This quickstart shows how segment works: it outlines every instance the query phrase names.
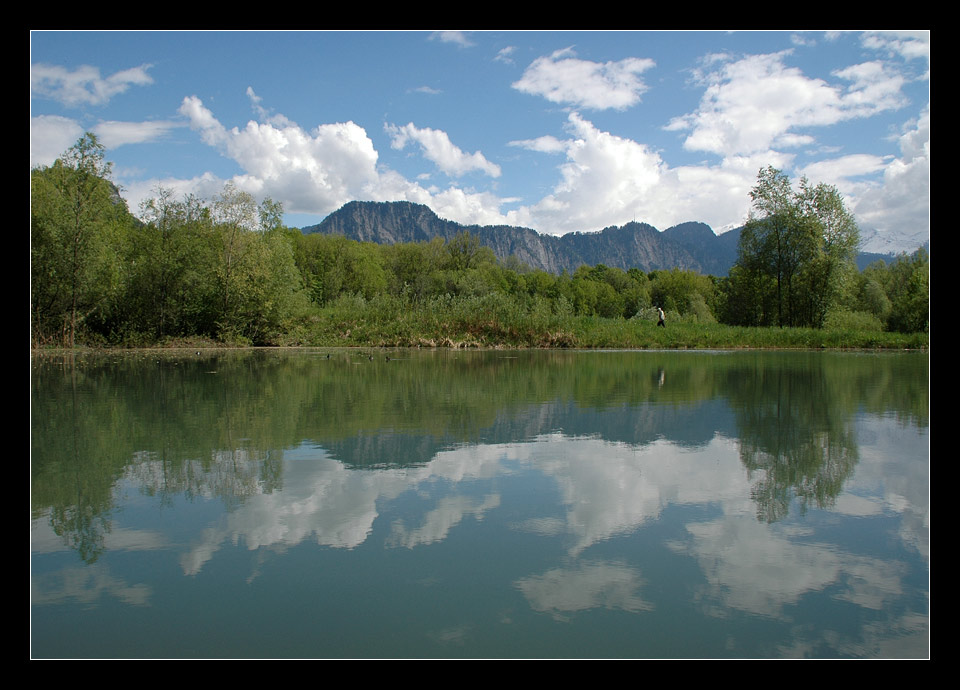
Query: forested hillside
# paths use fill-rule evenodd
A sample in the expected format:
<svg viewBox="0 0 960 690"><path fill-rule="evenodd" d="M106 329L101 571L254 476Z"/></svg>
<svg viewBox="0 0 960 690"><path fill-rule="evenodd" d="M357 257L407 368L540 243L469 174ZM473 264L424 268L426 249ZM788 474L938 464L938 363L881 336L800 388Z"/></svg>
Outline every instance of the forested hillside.
<svg viewBox="0 0 960 690"><path fill-rule="evenodd" d="M88 133L51 166L31 170L31 340L35 347L172 345L199 342L239 345L331 345L708 346L702 326L721 324L821 329L847 333L924 332L929 328L928 257L923 251L858 271L852 260L856 227L833 221L847 218L839 197L824 186L775 191L783 196L746 225L730 277L690 269L646 270L639 265L613 266L597 260L606 245L624 246L625 238L668 234L637 224L605 230L586 240L575 235L540 244L540 259L549 260L561 240L578 249L581 263L554 271L533 267L518 247L504 246L502 259L474 233L436 218L425 206L387 204L394 218L381 224L396 239L388 244L350 239L337 232L308 234L282 226L283 207L269 198L258 204L250 195L228 184L214 199L178 198L162 187L133 216L116 193L101 143ZM677 247L712 230L689 223L674 229ZM783 182L775 170L758 182L758 194ZM427 223L454 234L425 238L417 234ZM656 307L664 309L670 329L656 329ZM674 340L684 324L700 328L683 336L700 340ZM729 331L722 338L742 338L744 331ZM487 228L487 238L497 238L498 229ZM410 213L421 214L421 222L410 222ZM817 341L847 343L842 337ZM875 342L871 334L855 342Z"/></svg>

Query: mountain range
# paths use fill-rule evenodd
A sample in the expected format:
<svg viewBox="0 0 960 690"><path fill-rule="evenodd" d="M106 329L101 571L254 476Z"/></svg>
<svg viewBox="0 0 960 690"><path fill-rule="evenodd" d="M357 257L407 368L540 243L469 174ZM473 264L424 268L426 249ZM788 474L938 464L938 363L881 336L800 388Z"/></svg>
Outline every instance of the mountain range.
<svg viewBox="0 0 960 690"><path fill-rule="evenodd" d="M596 232L574 232L561 236L545 235L529 228L503 225L465 225L440 218L426 205L403 201L385 202L351 201L326 217L321 223L300 229L304 234L319 233L344 236L353 240L383 244L429 241L436 236L448 241L466 230L502 260L512 257L531 268L553 273L573 272L581 265L603 264L625 270L635 267L645 271L677 268L717 276L726 276L736 261L740 227L717 235L708 225L698 222L686 222L661 231L646 223L631 222L621 226L611 226ZM857 262L861 269L878 258L890 261L891 255L861 254Z"/></svg>

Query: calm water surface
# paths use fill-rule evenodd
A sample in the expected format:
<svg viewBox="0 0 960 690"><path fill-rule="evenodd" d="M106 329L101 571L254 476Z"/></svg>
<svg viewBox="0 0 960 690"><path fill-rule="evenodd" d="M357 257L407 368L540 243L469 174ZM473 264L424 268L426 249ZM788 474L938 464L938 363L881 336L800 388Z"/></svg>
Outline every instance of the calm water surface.
<svg viewBox="0 0 960 690"><path fill-rule="evenodd" d="M929 654L929 461L928 356L920 353L366 351L357 350L229 351L35 357L32 372L32 656L66 658L476 658L926 658Z"/></svg>

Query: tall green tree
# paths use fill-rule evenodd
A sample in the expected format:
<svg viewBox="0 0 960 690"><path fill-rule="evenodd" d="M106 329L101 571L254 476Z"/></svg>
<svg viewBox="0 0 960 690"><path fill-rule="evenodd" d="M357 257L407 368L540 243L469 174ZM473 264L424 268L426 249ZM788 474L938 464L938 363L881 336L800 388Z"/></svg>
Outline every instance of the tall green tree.
<svg viewBox="0 0 960 690"><path fill-rule="evenodd" d="M835 187L821 183L812 188L804 177L796 200L800 215L809 224L814 243L812 256L802 270L800 280L802 290L798 315L801 320L816 327L822 327L828 313L841 297L848 284L856 280L855 261L859 244L859 231L853 215L846 209L842 197Z"/></svg>
<svg viewBox="0 0 960 690"><path fill-rule="evenodd" d="M929 330L929 256L925 250L921 248L911 255L900 254L889 268L888 294L891 304L891 308L888 320L888 330L903 332L924 332Z"/></svg>
<svg viewBox="0 0 960 690"><path fill-rule="evenodd" d="M106 321L109 309L116 303L122 283L122 245L125 233L131 226L132 218L114 186L109 181L111 166L105 159L105 149L94 134L86 133L51 166L31 170L31 304L33 339L35 343L55 341L68 347L74 347L80 331L92 320Z"/></svg>
<svg viewBox="0 0 960 690"><path fill-rule="evenodd" d="M227 183L221 193L214 198L211 209L217 231L220 259L217 274L220 329L225 330L235 330L239 328L239 315L244 276L244 264L253 250L253 235L259 227L259 216L255 199L248 193L238 189L231 183Z"/></svg>
<svg viewBox="0 0 960 690"><path fill-rule="evenodd" d="M133 233L128 264L130 271L125 302L127 327L131 331L149 334L159 340L167 336L214 335L210 313L213 295L213 279L216 259L211 244L213 230L210 211L199 198L188 194L180 200L174 198L172 190L158 187L155 196L141 203L140 218L145 224Z"/></svg>
<svg viewBox="0 0 960 690"><path fill-rule="evenodd" d="M214 198L211 209L214 225L214 246L218 257L216 273L216 337L233 341L248 341L254 344L270 344L306 303L302 280L294 258L293 246L282 224L282 205L268 198L258 205L251 195L228 183L220 194Z"/></svg>
<svg viewBox="0 0 960 690"><path fill-rule="evenodd" d="M727 286L727 308L729 321L746 325L806 326L822 327L825 317L838 298L844 279L850 275L859 242L859 230L836 188L823 184L812 186L805 178L801 180L799 192L794 191L788 177L781 171L769 166L759 171L757 183L750 194L752 205L750 216L741 232L738 259Z"/></svg>

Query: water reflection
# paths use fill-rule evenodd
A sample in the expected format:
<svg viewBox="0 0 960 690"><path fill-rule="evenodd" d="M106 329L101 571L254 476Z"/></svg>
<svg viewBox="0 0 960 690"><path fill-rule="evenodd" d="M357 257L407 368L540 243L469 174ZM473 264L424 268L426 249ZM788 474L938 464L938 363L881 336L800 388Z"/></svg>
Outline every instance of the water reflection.
<svg viewBox="0 0 960 690"><path fill-rule="evenodd" d="M541 575L536 575L520 579L515 584L523 593L534 610L549 613L557 620L567 621L571 613L595 608L620 609L634 613L650 610L654 607L641 597L643 581L638 570L623 563L586 561L564 568L555 568Z"/></svg>
<svg viewBox="0 0 960 690"><path fill-rule="evenodd" d="M43 656L177 656L175 643L156 639L121 654L122 643L103 631L99 645L51 634L39 612L75 613L92 628L105 610L156 609L211 585L249 597L259 587L256 608L239 607L264 626L288 596L314 597L316 589L300 590L336 554L339 589L411 560L409 602L441 588L458 594L443 613L434 604L417 610L433 624L418 637L406 616L391 623L390 608L405 606L404 598L345 600L375 626L327 640L311 624L309 635L321 648L295 653L307 610L285 613L290 638L262 642L254 656L926 656L928 531L927 359L923 354L563 352L405 352L391 359L352 351L296 352L248 351L198 356L137 354L36 360L33 368L32 461L34 653ZM245 639L218 649L198 641L187 656L246 656ZM280 580L275 564L302 573L296 585ZM395 624L408 640L371 641ZM460 570L481 554L487 555L467 574ZM631 643L611 640L613 630L626 634ZM542 628L541 615L563 629Z"/></svg>

